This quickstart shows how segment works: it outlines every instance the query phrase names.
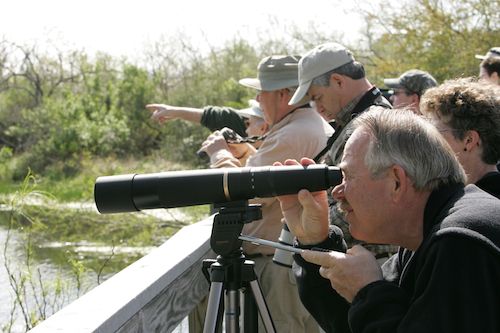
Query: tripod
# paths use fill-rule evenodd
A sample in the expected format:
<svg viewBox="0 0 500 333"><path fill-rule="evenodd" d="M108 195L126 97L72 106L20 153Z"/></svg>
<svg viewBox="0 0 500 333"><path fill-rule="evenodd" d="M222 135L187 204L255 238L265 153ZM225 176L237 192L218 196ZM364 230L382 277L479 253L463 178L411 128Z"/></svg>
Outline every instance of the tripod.
<svg viewBox="0 0 500 333"><path fill-rule="evenodd" d="M261 205L248 205L248 201L239 201L225 204L214 217L213 227L210 241L212 250L218 255L216 260L208 259L203 261L203 272L211 284L203 333L214 333L222 327L222 316L224 312L226 332L233 333L240 333L240 319L242 319L244 332L258 332L258 321L256 309L258 309L267 333L275 333L275 328L254 270L254 261L246 260L241 248L242 242L239 238L244 224L262 218ZM240 294L243 294L243 317L240 318Z"/></svg>

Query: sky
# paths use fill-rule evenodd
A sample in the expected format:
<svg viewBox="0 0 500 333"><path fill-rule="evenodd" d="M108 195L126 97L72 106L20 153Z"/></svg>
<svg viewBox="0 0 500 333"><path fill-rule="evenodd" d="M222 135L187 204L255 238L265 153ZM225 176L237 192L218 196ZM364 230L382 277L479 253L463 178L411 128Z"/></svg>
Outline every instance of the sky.
<svg viewBox="0 0 500 333"><path fill-rule="evenodd" d="M184 33L197 43L221 47L225 41L238 34L248 40L255 38L256 32L265 30L271 20L282 26L295 24L301 28L313 23L319 31L340 31L350 40L354 40L359 33L363 22L351 1L327 0L310 0L306 2L298 0L254 0L250 1L232 0L56 0L0 0L0 38L12 42L30 44L34 41L46 41L48 36L58 45L63 45L71 49L84 50L90 54L101 51L117 56L133 57L147 45L159 40L161 36L175 36L179 31Z"/></svg>

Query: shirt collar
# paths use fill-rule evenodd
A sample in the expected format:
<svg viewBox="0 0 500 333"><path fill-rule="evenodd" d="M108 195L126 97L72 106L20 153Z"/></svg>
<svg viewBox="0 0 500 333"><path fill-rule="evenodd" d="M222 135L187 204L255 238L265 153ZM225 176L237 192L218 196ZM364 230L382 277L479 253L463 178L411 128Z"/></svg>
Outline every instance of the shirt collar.
<svg viewBox="0 0 500 333"><path fill-rule="evenodd" d="M362 93L356 97L348 103L341 109L336 118L336 124L342 126L344 126L349 123L352 119L352 112L355 107L361 99L365 93Z"/></svg>

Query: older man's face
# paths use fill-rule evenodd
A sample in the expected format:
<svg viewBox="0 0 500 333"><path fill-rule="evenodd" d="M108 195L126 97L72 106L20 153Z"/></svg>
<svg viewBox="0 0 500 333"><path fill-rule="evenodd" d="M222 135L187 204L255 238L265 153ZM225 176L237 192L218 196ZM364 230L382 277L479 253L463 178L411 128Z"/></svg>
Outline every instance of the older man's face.
<svg viewBox="0 0 500 333"><path fill-rule="evenodd" d="M264 116L265 122L271 126L280 121L279 116L280 98L279 91L259 91L256 97L256 99L259 103L262 110Z"/></svg>
<svg viewBox="0 0 500 333"><path fill-rule="evenodd" d="M386 230L390 229L389 223L391 223L389 213L384 209L390 201L390 188L392 185L387 176L382 176L376 179L373 179L370 172L365 164L364 160L371 137L370 133L366 129L358 128L349 139L346 144L342 160L340 164L343 174L343 183L333 189L332 195L337 201L349 225L349 229L353 237L359 240L377 243L382 243L387 240Z"/></svg>

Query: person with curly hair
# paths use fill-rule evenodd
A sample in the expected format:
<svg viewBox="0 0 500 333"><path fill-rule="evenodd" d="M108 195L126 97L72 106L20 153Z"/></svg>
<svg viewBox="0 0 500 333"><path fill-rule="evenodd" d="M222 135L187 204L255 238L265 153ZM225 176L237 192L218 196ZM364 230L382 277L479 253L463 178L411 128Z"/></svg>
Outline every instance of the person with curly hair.
<svg viewBox="0 0 500 333"><path fill-rule="evenodd" d="M497 168L497 164L500 159L500 87L475 81L469 78L446 81L443 85L426 90L421 102L421 109L447 141L455 152L467 175L467 184L473 183L488 193L500 198L500 174Z"/></svg>

